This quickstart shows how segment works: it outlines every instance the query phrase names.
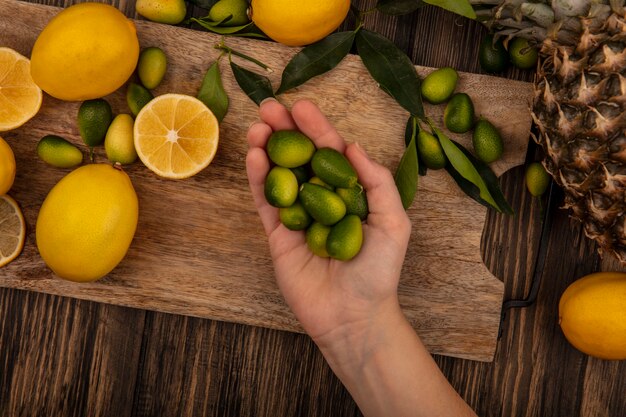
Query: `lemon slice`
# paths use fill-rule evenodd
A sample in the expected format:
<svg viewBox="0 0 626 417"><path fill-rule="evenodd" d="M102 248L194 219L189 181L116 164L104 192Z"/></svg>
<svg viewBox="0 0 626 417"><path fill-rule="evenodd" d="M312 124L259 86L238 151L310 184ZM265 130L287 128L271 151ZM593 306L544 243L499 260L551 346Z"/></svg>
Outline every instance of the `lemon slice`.
<svg viewBox="0 0 626 417"><path fill-rule="evenodd" d="M26 228L24 219L20 209L14 199L7 195L4 195L0 197L0 267L4 266L16 258L21 252L23 248L25 239L25 232Z"/></svg>
<svg viewBox="0 0 626 417"><path fill-rule="evenodd" d="M138 156L145 165L159 176L172 179L179 179L191 177L208 166L213 159L217 150L219 139L219 123L211 111L199 100L192 96L177 94L165 94L155 98L143 107L137 116L134 126L134 142Z"/></svg>
<svg viewBox="0 0 626 417"><path fill-rule="evenodd" d="M31 76L30 71L30 61L25 57L13 50L5 47L0 47L0 131L6 131L17 128L25 123L37 114L41 106L42 100L42 90L36 85Z"/></svg>

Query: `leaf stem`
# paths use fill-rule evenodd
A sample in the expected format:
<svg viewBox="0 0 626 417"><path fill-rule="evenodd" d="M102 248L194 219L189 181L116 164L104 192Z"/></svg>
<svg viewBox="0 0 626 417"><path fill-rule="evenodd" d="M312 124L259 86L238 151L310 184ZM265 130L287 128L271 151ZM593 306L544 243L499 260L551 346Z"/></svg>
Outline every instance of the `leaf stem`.
<svg viewBox="0 0 626 417"><path fill-rule="evenodd" d="M249 61L257 65L265 70L270 73L273 73L273 70L269 66L254 58L242 53L235 50L229 47L225 44L223 38L222 41L214 46L214 48L236 56Z"/></svg>

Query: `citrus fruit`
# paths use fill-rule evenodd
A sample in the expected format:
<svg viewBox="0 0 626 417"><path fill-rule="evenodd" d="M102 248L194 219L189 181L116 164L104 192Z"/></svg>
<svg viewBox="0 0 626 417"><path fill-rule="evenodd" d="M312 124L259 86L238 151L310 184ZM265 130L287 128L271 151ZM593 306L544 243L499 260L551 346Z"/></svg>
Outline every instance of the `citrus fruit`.
<svg viewBox="0 0 626 417"><path fill-rule="evenodd" d="M32 78L30 72L31 63L28 59L12 49L0 47L0 132L14 129L22 125L35 116L41 107L42 99L42 91L35 83Z"/></svg>
<svg viewBox="0 0 626 417"><path fill-rule="evenodd" d="M324 187L332 191L334 191L334 187L328 184L316 176L312 177L308 180L309 183L319 185Z"/></svg>
<svg viewBox="0 0 626 417"><path fill-rule="evenodd" d="M289 229L294 231L303 230L308 227L312 220L310 216L299 202L296 201L293 205L285 208L280 208L279 213L279 217L282 224Z"/></svg>
<svg viewBox="0 0 626 417"><path fill-rule="evenodd" d="M328 234L330 233L331 227L322 224L318 222L314 222L314 223L310 225L306 232L306 239L307 245L310 251L314 254L320 257L328 259L329 255L326 249L326 245Z"/></svg>
<svg viewBox="0 0 626 417"><path fill-rule="evenodd" d="M329 226L335 224L345 216L346 212L346 206L342 199L335 193L322 186L308 183L303 183L300 187L300 191L298 196L300 201L307 212L318 222Z"/></svg>
<svg viewBox="0 0 626 417"><path fill-rule="evenodd" d="M128 106L134 116L137 116L143 107L154 98L151 92L144 87L138 84L132 82L128 84L126 96Z"/></svg>
<svg viewBox="0 0 626 417"><path fill-rule="evenodd" d="M358 178L354 169L350 163L344 155L332 148L319 148L314 154L311 160L311 167L316 176L326 183L335 187L350 188L356 185Z"/></svg>
<svg viewBox="0 0 626 417"><path fill-rule="evenodd" d="M292 173L293 172L297 179L298 185L308 181L309 179L309 173L306 167L304 166L300 166L295 168L291 168Z"/></svg>
<svg viewBox="0 0 626 417"><path fill-rule="evenodd" d="M312 141L305 135L297 131L284 130L273 132L269 139L266 147L269 158L278 165L289 168L293 168L304 165L310 161L315 151L315 147Z"/></svg>
<svg viewBox="0 0 626 417"><path fill-rule="evenodd" d="M421 85L421 91L422 97L432 104L437 104L442 103L449 99L456 87L458 79L458 74L453 68L447 67L446 67L435 70L426 76Z"/></svg>
<svg viewBox="0 0 626 417"><path fill-rule="evenodd" d="M269 204L275 207L288 207L294 204L298 196L298 186L297 179L291 170L284 167L276 166L271 169L266 178L264 188L265 197Z"/></svg>
<svg viewBox="0 0 626 417"><path fill-rule="evenodd" d="M71 168L80 165L83 160L83 154L76 146L63 138L55 135L45 135L39 142L37 146L37 154L43 161L53 166L60 168Z"/></svg>
<svg viewBox="0 0 626 417"><path fill-rule="evenodd" d="M350 188L337 188L335 191L344 202L346 206L346 214L356 214L361 220L365 220L368 214L368 206L365 189L358 183L357 186Z"/></svg>
<svg viewBox="0 0 626 417"><path fill-rule="evenodd" d="M456 93L449 100L444 111L444 124L451 132L458 133L464 133L470 130L474 124L474 108L471 98L465 93Z"/></svg>
<svg viewBox="0 0 626 417"><path fill-rule="evenodd" d="M59 181L48 194L41 207L36 224L36 240L39 253L48 266L61 278L82 282L96 280L103 277L116 267L126 254L133 238L136 229L138 217L138 199L128 175L120 169L115 168L109 164L89 164L74 170Z"/></svg>
<svg viewBox="0 0 626 417"><path fill-rule="evenodd" d="M346 17L350 6L350 0L305 0L296 2L291 0L251 0L251 19L264 33L277 42L292 46L299 46L311 44L323 38L338 28Z"/></svg>
<svg viewBox="0 0 626 417"><path fill-rule="evenodd" d="M212 6L209 12L209 19L214 22L220 22L225 21L220 25L229 27L234 26L240 26L249 23L249 18L247 13L248 7L248 0L220 0ZM224 20L228 18L228 20L224 21Z"/></svg>
<svg viewBox="0 0 626 417"><path fill-rule="evenodd" d="M13 151L9 145L4 139L0 137L0 196L6 194L12 186L15 178L16 170L16 163Z"/></svg>
<svg viewBox="0 0 626 417"><path fill-rule="evenodd" d="M141 52L137 67L137 72L143 86L149 89L155 89L161 82L165 75L167 67L167 58L163 50L157 47L148 47Z"/></svg>
<svg viewBox="0 0 626 417"><path fill-rule="evenodd" d="M348 214L335 225L332 226L327 238L326 249L330 257L343 261L349 260L358 254L361 248L363 240L363 234L361 220L357 215Z"/></svg>
<svg viewBox="0 0 626 417"><path fill-rule="evenodd" d="M104 140L107 131L113 119L111 107L107 101L103 99L94 99L83 102L80 107L78 113L78 124L79 132L85 144L92 148L101 144Z"/></svg>
<svg viewBox="0 0 626 417"><path fill-rule="evenodd" d="M536 48L529 45L528 40L524 38L514 38L509 45L509 56L511 61L517 68L524 69L530 69L536 66L538 59L538 52Z"/></svg>
<svg viewBox="0 0 626 417"><path fill-rule="evenodd" d="M504 145L500 134L497 128L487 120L482 118L475 123L472 139L473 148L477 157L485 163L491 163L501 158Z"/></svg>
<svg viewBox="0 0 626 417"><path fill-rule="evenodd" d="M527 166L525 174L525 179L526 185L528 190L533 196L538 197L544 194L548 187L549 186L550 178L543 165L539 162L532 162Z"/></svg>
<svg viewBox="0 0 626 417"><path fill-rule="evenodd" d="M210 164L217 151L219 139L219 123L211 111L199 100L192 96L177 94L164 94L155 98L142 108L135 121L134 128L135 148L140 159L146 166L158 175L166 178L177 179L185 178L195 175Z"/></svg>
<svg viewBox="0 0 626 417"><path fill-rule="evenodd" d="M4 266L16 258L21 252L24 246L25 238L26 225L21 211L14 199L7 195L2 195L0 198L0 267Z"/></svg>
<svg viewBox="0 0 626 417"><path fill-rule="evenodd" d="M479 49L479 63L482 69L488 72L495 73L505 70L508 64L508 53L503 44L502 40L494 41L493 35L487 35L480 44Z"/></svg>
<svg viewBox="0 0 626 417"><path fill-rule="evenodd" d="M417 137L417 151L427 168L437 170L445 167L447 160L442 147L438 139L433 135L424 130L420 130Z"/></svg>
<svg viewBox="0 0 626 417"><path fill-rule="evenodd" d="M135 8L138 14L150 20L155 22L175 25L182 22L186 15L186 5L184 0L137 0L136 3Z"/></svg>
<svg viewBox="0 0 626 417"><path fill-rule="evenodd" d="M31 72L34 82L50 95L59 99L71 101L80 101L99 98L112 93L123 85L135 70L139 54L139 44L134 24L115 7L99 3L80 3L64 9L49 22L39 35L33 47L31 58Z"/></svg>
<svg viewBox="0 0 626 417"><path fill-rule="evenodd" d="M137 158L137 154L135 149L133 133L134 121L130 115L126 114L118 114L109 127L105 138L104 145L107 157L110 162L114 163L118 162L123 165L133 163Z"/></svg>
<svg viewBox="0 0 626 417"><path fill-rule="evenodd" d="M590 274L571 283L561 296L559 303L559 324L567 340L575 347L582 352L599 358L611 360L626 360L626 301L626 274L617 272L602 272Z"/></svg>

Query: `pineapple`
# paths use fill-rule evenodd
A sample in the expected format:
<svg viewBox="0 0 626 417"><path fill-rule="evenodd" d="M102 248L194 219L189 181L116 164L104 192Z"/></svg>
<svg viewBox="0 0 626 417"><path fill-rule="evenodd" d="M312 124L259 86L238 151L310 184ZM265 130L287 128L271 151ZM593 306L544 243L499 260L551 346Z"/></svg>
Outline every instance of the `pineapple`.
<svg viewBox="0 0 626 417"><path fill-rule="evenodd" d="M565 207L571 209L572 216L583 222L586 235L598 243L600 251L614 254L622 264L626 264L626 15L625 0L544 0L540 2L525 2L518 0L470 0L480 17L497 36L527 38L540 48L540 58L536 75L532 115L539 131L539 137L535 139L545 151L544 166L565 192Z"/></svg>

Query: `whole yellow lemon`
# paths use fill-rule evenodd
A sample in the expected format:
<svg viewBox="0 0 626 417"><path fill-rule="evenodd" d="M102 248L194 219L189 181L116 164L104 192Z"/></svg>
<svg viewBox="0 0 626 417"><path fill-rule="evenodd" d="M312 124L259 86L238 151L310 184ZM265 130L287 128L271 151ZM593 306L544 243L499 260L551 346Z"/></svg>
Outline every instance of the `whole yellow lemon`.
<svg viewBox="0 0 626 417"><path fill-rule="evenodd" d="M565 336L570 343L579 350L589 355L604 359L621 360L626 359L626 273L610 272L601 272L588 275L576 281L569 286L562 295L559 304L559 323Z"/></svg>
<svg viewBox="0 0 626 417"><path fill-rule="evenodd" d="M0 136L0 197L9 191L13 184L16 172L16 164L13 151L6 141Z"/></svg>
<svg viewBox="0 0 626 417"><path fill-rule="evenodd" d="M40 255L49 267L61 278L81 282L92 281L101 278L114 269L125 256L135 234L138 218L138 199L127 173L108 164L89 164L81 167L73 171L60 180L52 189L44 201L39 213L36 225L36 240Z"/></svg>
<svg viewBox="0 0 626 417"><path fill-rule="evenodd" d="M97 3L82 3L71 6L57 14L46 26L39 35L33 47L31 58L31 75L36 84L51 96L68 101L80 101L99 98L112 93L124 84L132 74L137 64L139 53L139 44L134 23L113 6Z"/></svg>
<svg viewBox="0 0 626 417"><path fill-rule="evenodd" d="M292 46L299 46L311 44L323 38L335 30L343 21L346 17L350 7L350 0L304 0L300 1L284 0L251 0L251 19L264 33L277 42Z"/></svg>

